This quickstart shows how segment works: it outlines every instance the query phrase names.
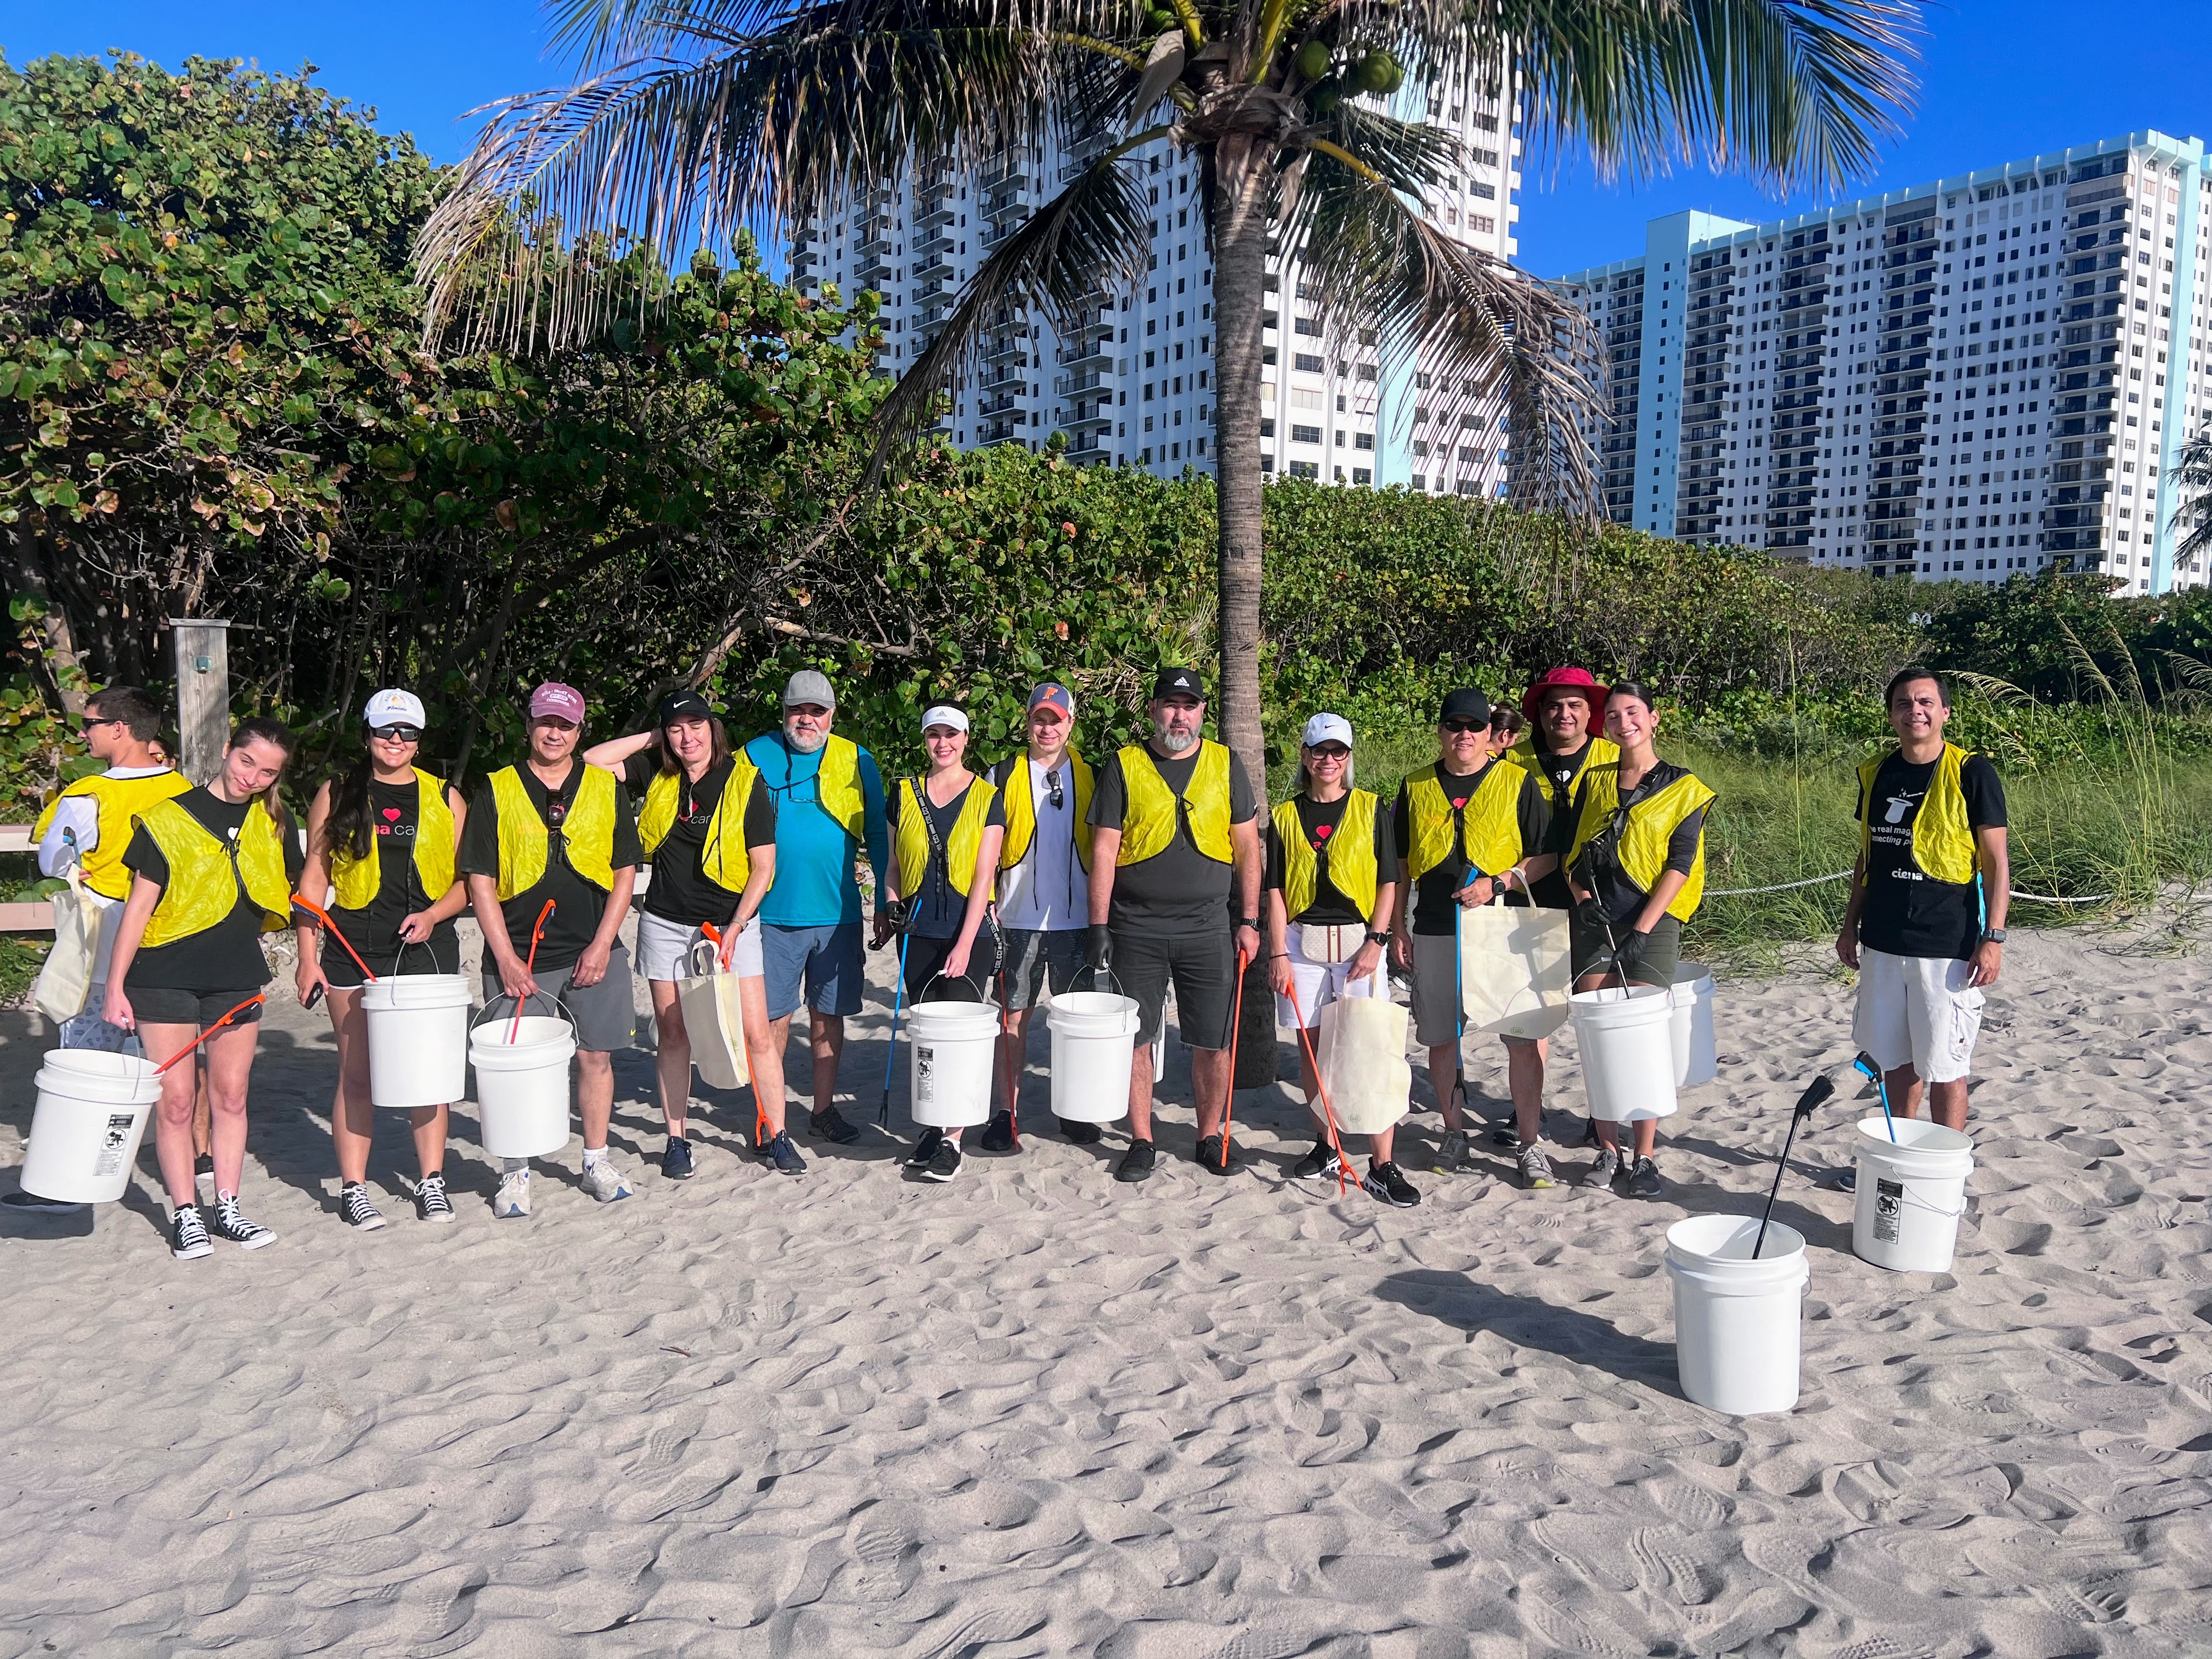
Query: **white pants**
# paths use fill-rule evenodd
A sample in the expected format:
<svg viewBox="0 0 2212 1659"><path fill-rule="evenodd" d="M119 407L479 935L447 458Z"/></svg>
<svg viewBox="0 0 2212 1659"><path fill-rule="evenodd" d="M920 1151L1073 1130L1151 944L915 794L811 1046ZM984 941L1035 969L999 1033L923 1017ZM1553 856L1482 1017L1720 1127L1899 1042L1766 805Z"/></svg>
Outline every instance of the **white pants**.
<svg viewBox="0 0 2212 1659"><path fill-rule="evenodd" d="M1985 998L1983 990L1969 984L1972 963L1951 958L1904 957L1862 948L1853 1039L1885 1073L1909 1063L1923 1083L1948 1083L1968 1076Z"/></svg>
<svg viewBox="0 0 2212 1659"><path fill-rule="evenodd" d="M1357 981L1348 978L1352 963L1327 963L1310 961L1302 951L1302 930L1295 922L1288 927L1286 946L1297 1003L1279 994L1276 999L1278 1025L1296 1030L1302 1024L1309 1030L1318 1030L1322 1008L1340 998L1387 996L1387 960L1378 960L1373 974ZM1364 942L1364 928L1347 927L1343 932Z"/></svg>
<svg viewBox="0 0 2212 1659"><path fill-rule="evenodd" d="M692 976L691 949L705 937L701 928L671 921L647 913L639 913L635 959L638 971L648 980L676 982ZM740 933L731 954L730 971L742 979L764 976L761 927L757 920Z"/></svg>

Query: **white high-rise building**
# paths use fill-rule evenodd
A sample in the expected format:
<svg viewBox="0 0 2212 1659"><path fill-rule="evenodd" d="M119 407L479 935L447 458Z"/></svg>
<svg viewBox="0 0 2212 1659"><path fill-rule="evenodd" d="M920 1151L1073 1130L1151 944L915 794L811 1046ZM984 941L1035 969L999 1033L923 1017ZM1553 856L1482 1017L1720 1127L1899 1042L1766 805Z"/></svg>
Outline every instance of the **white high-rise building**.
<svg viewBox="0 0 2212 1659"><path fill-rule="evenodd" d="M2207 412L2208 284L2200 277L2212 167L2202 142L2144 131L1997 165L1759 226L1693 212L1650 221L1643 255L1559 279L1606 336L1615 410L1612 429L1595 433L1611 518L1658 534L1763 548L1817 565L1984 584L2049 568L2110 571L2138 594L2205 581L2203 555L2176 568L2174 461Z"/></svg>
<svg viewBox="0 0 2212 1659"><path fill-rule="evenodd" d="M1212 270L1197 166L1164 139L1133 153L1152 219L1150 270L1133 295L1101 289L1085 298L1079 327L1061 335L1045 317L1007 313L987 333L981 373L964 376L939 428L963 448L1013 442L1041 451L1057 430L1075 459L1141 466L1165 477L1212 470L1213 336ZM792 281L809 291L833 283L848 301L868 289L882 295L886 371L902 374L940 331L975 267L1104 147L1101 137L1066 150L1011 149L970 170L935 161L796 229L789 251ZM1422 376L1413 365L1384 362L1373 339L1324 338L1296 256L1270 249L1262 446L1265 470L1356 485L1396 483L1486 495L1503 486L1503 441L1492 412L1465 417L1483 425L1447 442L1420 427ZM1479 81L1405 87L1390 102L1398 115L1446 125L1465 139L1470 164L1429 206L1445 232L1501 258L1514 253L1520 143L1515 100L1500 85Z"/></svg>

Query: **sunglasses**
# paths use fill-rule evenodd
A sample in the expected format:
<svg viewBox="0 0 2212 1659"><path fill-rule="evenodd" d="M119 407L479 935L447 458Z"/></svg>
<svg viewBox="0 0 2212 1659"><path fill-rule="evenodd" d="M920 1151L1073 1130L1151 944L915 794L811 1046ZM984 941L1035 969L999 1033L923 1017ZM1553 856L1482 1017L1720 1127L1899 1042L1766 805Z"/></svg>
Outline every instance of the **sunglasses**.
<svg viewBox="0 0 2212 1659"><path fill-rule="evenodd" d="M1473 732L1487 732L1490 729L1488 722L1453 718L1443 720L1439 723L1442 729L1454 734L1462 734Z"/></svg>
<svg viewBox="0 0 2212 1659"><path fill-rule="evenodd" d="M1064 806L1064 795L1059 773L1056 769L1048 774L1048 787L1049 805L1054 811L1062 810Z"/></svg>
<svg viewBox="0 0 2212 1659"><path fill-rule="evenodd" d="M394 724L371 728L370 736L380 740L394 741L411 744L420 742L422 729L415 726Z"/></svg>
<svg viewBox="0 0 2212 1659"><path fill-rule="evenodd" d="M1349 756L1350 750L1340 744L1330 744L1313 747L1310 752L1315 758L1343 759Z"/></svg>
<svg viewBox="0 0 2212 1659"><path fill-rule="evenodd" d="M78 727L81 732L88 732L95 727L107 725L127 724L121 717L94 717L87 715L81 718Z"/></svg>

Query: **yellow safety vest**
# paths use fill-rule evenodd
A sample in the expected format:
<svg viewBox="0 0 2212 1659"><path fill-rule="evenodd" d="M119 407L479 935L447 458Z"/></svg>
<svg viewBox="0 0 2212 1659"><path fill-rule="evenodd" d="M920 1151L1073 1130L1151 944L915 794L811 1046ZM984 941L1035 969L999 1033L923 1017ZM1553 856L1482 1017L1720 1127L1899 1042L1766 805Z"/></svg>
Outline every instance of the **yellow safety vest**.
<svg viewBox="0 0 2212 1659"><path fill-rule="evenodd" d="M1032 763L1025 751L1006 763L1006 778L1000 789L1006 802L1006 828L999 865L1001 870L1012 869L1027 855L1036 829L1034 791L1030 770ZM1065 752L1074 780L1074 844L1077 859L1084 871L1089 870L1093 832L1086 819L1094 788L1094 772L1071 748Z"/></svg>
<svg viewBox="0 0 2212 1659"><path fill-rule="evenodd" d="M1912 826L1911 849L1914 863L1922 872L1933 879L1961 885L1973 882L1978 873L1977 846L1960 780L1966 751L1946 742ZM1860 766L1863 860L1871 851L1871 794L1877 772L1888 757L1880 757Z"/></svg>
<svg viewBox="0 0 2212 1659"><path fill-rule="evenodd" d="M1352 902L1364 919L1372 921L1379 884L1378 851L1373 836L1377 797L1368 791L1351 790L1341 817L1326 845L1330 878L1340 892ZM1276 806L1272 816L1285 858L1285 902L1287 916L1293 921L1314 903L1318 887L1320 858L1307 836L1295 798Z"/></svg>
<svg viewBox="0 0 2212 1659"><path fill-rule="evenodd" d="M95 805L96 842L89 850L80 849L80 867L85 887L105 897L119 900L127 897L133 878L122 861L131 837L131 823L157 804L188 792L193 786L178 772L171 770L137 778L117 779L100 775L81 779L64 788L43 809L33 830L33 845L43 841L64 799L89 797Z"/></svg>
<svg viewBox="0 0 2212 1659"><path fill-rule="evenodd" d="M859 749L851 740L832 734L827 738L817 775L817 800L823 811L857 842L865 838L865 798L858 764Z"/></svg>
<svg viewBox="0 0 2212 1659"><path fill-rule="evenodd" d="M1139 863L1166 850L1176 836L1181 814L1187 812L1191 842L1202 856L1225 864L1234 861L1230 830L1233 810L1230 750L1220 744L1201 738L1197 761L1184 793L1180 798L1168 787L1146 745L1133 744L1119 750L1126 793L1122 835L1116 860L1117 867Z"/></svg>
<svg viewBox="0 0 2212 1659"><path fill-rule="evenodd" d="M1618 862L1630 880L1648 895L1664 871L1671 835L1692 813L1714 801L1717 794L1692 775L1686 775L1630 808L1617 848ZM1605 830L1619 807L1619 762L1586 767L1577 799L1577 823L1567 864L1570 870L1586 844ZM1693 866L1683 887L1667 908L1667 914L1686 921L1696 912L1701 900L1705 878L1703 828L1701 824Z"/></svg>
<svg viewBox="0 0 2212 1659"><path fill-rule="evenodd" d="M455 820L447 799L444 781L418 769L413 769L417 787L417 820L412 862L422 880L426 903L444 896L455 880ZM368 854L356 859L344 848L333 847L331 853L331 879L338 908L356 911L366 909L381 889L380 838L372 836Z"/></svg>
<svg viewBox="0 0 2212 1659"><path fill-rule="evenodd" d="M191 814L173 799L158 802L138 819L168 863L169 878L146 927L141 943L148 949L165 945L215 927L232 914L241 890L264 912L261 932L282 929L290 919L290 890L281 832L260 800L252 803L235 845L206 830Z"/></svg>
<svg viewBox="0 0 2212 1659"><path fill-rule="evenodd" d="M1552 778L1538 760L1532 735L1524 733L1504 757L1537 778L1548 804L1555 812L1570 805L1574 788L1589 766L1619 761L1620 752L1616 744L1601 737L1594 737L1588 744L1582 764L1564 790L1555 790Z"/></svg>
<svg viewBox="0 0 2212 1659"><path fill-rule="evenodd" d="M1477 872L1494 878L1520 860L1524 853L1516 808L1528 775L1516 766L1492 762L1480 775L1466 806L1458 816L1463 857ZM1406 786L1412 821L1408 840L1408 867L1414 880L1443 863L1451 853L1455 814L1437 770L1433 765L1426 773L1407 778Z"/></svg>
<svg viewBox="0 0 2212 1659"><path fill-rule="evenodd" d="M740 754L732 755L732 769L707 826L702 856L702 873L729 892L742 894L750 877L750 857L744 831L744 820L759 772ZM644 856L649 860L674 826L682 780L679 774L665 772L656 775L647 787L637 822Z"/></svg>
<svg viewBox="0 0 2212 1659"><path fill-rule="evenodd" d="M978 851L995 790L988 780L979 776L968 788L963 809L945 844L946 875L955 890L965 897L972 889ZM921 814L927 810L916 779L902 780L902 807L898 818L896 850L901 897L914 899L926 877L933 850L927 825Z"/></svg>
<svg viewBox="0 0 2212 1659"><path fill-rule="evenodd" d="M550 850L550 828L529 795L517 768L510 766L493 774L490 780L497 816L498 857L497 897L501 903L536 886L544 877ZM610 891L613 878L611 860L617 805L616 782L611 775L578 761L583 773L562 828L569 866L590 884Z"/></svg>

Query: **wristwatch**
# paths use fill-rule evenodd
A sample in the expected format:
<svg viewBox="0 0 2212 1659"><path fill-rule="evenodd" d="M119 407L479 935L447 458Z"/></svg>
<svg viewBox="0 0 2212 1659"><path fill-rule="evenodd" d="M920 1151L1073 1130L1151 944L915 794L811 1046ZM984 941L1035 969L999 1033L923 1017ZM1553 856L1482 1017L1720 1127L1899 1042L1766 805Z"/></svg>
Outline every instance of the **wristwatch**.
<svg viewBox="0 0 2212 1659"><path fill-rule="evenodd" d="M1240 918L1235 926L1239 928L1250 928L1256 932L1259 925L1256 918Z"/></svg>
<svg viewBox="0 0 2212 1659"><path fill-rule="evenodd" d="M1389 941L1389 937L1387 933L1370 929L1366 932L1365 937L1368 943L1379 946L1387 946Z"/></svg>
<svg viewBox="0 0 2212 1659"><path fill-rule="evenodd" d="M2004 927L1984 928L1982 936L1983 939L1987 942L2005 943L2007 937L2007 931Z"/></svg>

